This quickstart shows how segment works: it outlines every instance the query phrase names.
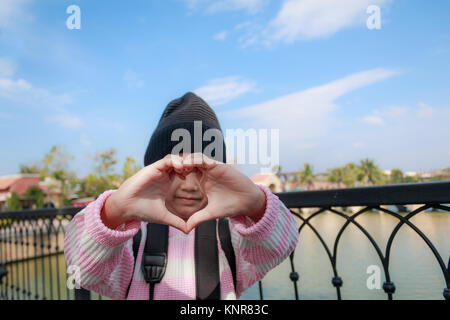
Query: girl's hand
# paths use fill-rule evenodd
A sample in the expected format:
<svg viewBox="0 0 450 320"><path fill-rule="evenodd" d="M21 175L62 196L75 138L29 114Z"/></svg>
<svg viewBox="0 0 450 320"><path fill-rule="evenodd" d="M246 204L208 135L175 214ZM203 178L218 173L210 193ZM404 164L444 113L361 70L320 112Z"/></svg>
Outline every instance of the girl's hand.
<svg viewBox="0 0 450 320"><path fill-rule="evenodd" d="M224 217L231 217L239 215L249 216L253 221L257 222L264 214L266 205L266 198L264 192L257 187L249 178L230 166L207 157L201 153L196 153L184 157L183 162L183 166L185 170L190 171L195 167L202 171L201 183L208 198L208 203L205 208L193 214L187 221L187 232L189 232L201 223L206 221Z"/></svg>
<svg viewBox="0 0 450 320"><path fill-rule="evenodd" d="M171 212L166 208L165 199L170 187L174 173L183 174L182 157L170 154L164 158L142 169L123 183L118 190L107 199L102 212L102 220L107 227L114 229L120 225L129 221L136 220L169 225L186 233L186 222L182 219Z"/></svg>

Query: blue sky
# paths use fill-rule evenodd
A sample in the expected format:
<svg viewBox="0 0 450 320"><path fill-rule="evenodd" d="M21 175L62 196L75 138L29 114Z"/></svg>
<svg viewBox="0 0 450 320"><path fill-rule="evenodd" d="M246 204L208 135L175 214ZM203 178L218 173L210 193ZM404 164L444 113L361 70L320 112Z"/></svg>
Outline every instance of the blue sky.
<svg viewBox="0 0 450 320"><path fill-rule="evenodd" d="M79 0L0 0L0 149L0 175L18 172L19 164L39 161L54 143L64 145L75 158L71 167L82 177L93 168L88 156L111 147L117 148L121 165L126 156L132 156L141 164L149 138L167 103L189 91L197 92L214 108L224 129L279 129L280 141L279 162L286 171L296 170L309 161L317 172L367 157L374 159L383 170L398 167L406 171L417 171L450 167L450 5L449 1L387 0L284 0L137 0L133 1ZM79 5L81 12L81 30L71 30L66 27L69 5ZM379 6L381 14L381 29L369 30L365 24L370 15L365 11L369 5ZM260 170L258 166L244 166L243 171L250 175Z"/></svg>

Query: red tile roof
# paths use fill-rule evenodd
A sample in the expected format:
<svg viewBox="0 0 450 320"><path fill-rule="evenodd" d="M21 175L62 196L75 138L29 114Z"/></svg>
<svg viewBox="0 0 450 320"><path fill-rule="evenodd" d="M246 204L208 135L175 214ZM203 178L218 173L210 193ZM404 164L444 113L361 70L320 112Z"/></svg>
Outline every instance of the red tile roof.
<svg viewBox="0 0 450 320"><path fill-rule="evenodd" d="M12 178L8 179L0 179L0 191L3 191L9 189L12 184L18 179L15 178Z"/></svg>
<svg viewBox="0 0 450 320"><path fill-rule="evenodd" d="M29 187L34 186L39 187L39 180L40 180L39 176L35 177L31 176L18 176L16 177L12 177L0 178L0 191L15 193L19 195L23 195Z"/></svg>

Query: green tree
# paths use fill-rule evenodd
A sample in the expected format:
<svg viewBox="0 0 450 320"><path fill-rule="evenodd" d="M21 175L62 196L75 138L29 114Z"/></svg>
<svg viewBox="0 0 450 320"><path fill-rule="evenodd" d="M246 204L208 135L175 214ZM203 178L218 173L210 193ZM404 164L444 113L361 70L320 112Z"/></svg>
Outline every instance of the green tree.
<svg viewBox="0 0 450 320"><path fill-rule="evenodd" d="M32 204L34 204L36 208L43 208L44 206L44 195L43 191L38 187L36 186L32 186L28 188L25 194L25 198L28 200L31 200Z"/></svg>
<svg viewBox="0 0 450 320"><path fill-rule="evenodd" d="M114 175L114 167L117 163L117 155L116 157L117 150L113 148L109 149L99 153L98 153L93 157L97 164L95 168L95 171L97 175L101 177L112 176Z"/></svg>
<svg viewBox="0 0 450 320"><path fill-rule="evenodd" d="M43 166L41 171L41 175L45 177L51 177L59 182L59 187L61 192L60 199L60 204L67 204L67 200L69 196L70 191L67 186L70 181L76 180L76 176L74 172L69 171L69 162L75 158L65 150L66 149L59 145L54 145L48 153L45 154L43 161Z"/></svg>
<svg viewBox="0 0 450 320"><path fill-rule="evenodd" d="M338 167L331 169L328 170L329 174L328 175L328 181L335 183L342 183L346 185L344 186L350 187L354 186L354 185L357 180L358 170L357 166L353 163L347 163L346 165L342 167Z"/></svg>
<svg viewBox="0 0 450 320"><path fill-rule="evenodd" d="M96 197L107 190L116 189L121 179L120 175L116 174L114 170L116 163L117 165L116 150L112 148L98 153L95 156L91 157L95 163L93 171L80 182L80 190L77 194L81 197Z"/></svg>
<svg viewBox="0 0 450 320"><path fill-rule="evenodd" d="M345 174L345 168L343 167L335 167L337 168L329 169L328 170L328 180L329 182L338 183L342 183L344 182Z"/></svg>
<svg viewBox="0 0 450 320"><path fill-rule="evenodd" d="M5 210L8 211L12 211L21 210L22 207L21 204L19 196L14 192L13 192L10 197L6 200L5 205Z"/></svg>
<svg viewBox="0 0 450 320"><path fill-rule="evenodd" d="M313 168L310 164L306 163L305 162L303 169L300 169L297 173L297 175L299 179L302 184L306 184L308 189L310 189L313 183L315 175L313 173Z"/></svg>
<svg viewBox="0 0 450 320"><path fill-rule="evenodd" d="M411 176L407 176L405 177L403 182L406 183L413 183L418 182L420 181L416 178Z"/></svg>
<svg viewBox="0 0 450 320"><path fill-rule="evenodd" d="M344 173L345 171L343 182L347 187L351 187L354 186L357 180L358 174L358 166L353 163L347 163L344 167Z"/></svg>
<svg viewBox="0 0 450 320"><path fill-rule="evenodd" d="M127 157L123 166L122 171L122 181L124 181L126 180L135 174L140 170L142 169L142 167L136 163L135 159L131 157Z"/></svg>
<svg viewBox="0 0 450 320"><path fill-rule="evenodd" d="M402 170L397 168L395 168L391 170L390 178L390 182L395 184L402 183L404 182L405 178L404 179L404 174Z"/></svg>
<svg viewBox="0 0 450 320"><path fill-rule="evenodd" d="M381 182L383 178L383 174L381 170L376 165L374 161L370 159L364 159L360 161L360 165L358 167L358 181L362 182L363 184L370 185L375 185Z"/></svg>
<svg viewBox="0 0 450 320"><path fill-rule="evenodd" d="M22 174L41 174L42 171L41 167L37 164L30 164L28 165L24 164L20 164L19 167L19 172Z"/></svg>

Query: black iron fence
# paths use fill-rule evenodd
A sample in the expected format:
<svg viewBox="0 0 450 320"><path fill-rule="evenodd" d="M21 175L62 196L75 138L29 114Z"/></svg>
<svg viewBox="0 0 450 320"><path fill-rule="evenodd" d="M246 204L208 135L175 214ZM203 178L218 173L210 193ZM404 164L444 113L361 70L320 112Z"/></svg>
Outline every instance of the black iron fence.
<svg viewBox="0 0 450 320"><path fill-rule="evenodd" d="M446 212L450 212L450 181L438 182L406 184L318 191L288 192L277 194L300 223L298 230L300 235L308 227L321 243L329 259L333 275L329 286L335 286L337 299L342 299L341 289L344 284L337 267L338 249L343 235L350 225L356 226L369 241L375 250L383 268L385 281L382 287L388 299L393 299L396 289L395 283L390 274L390 266L392 246L401 228L411 228L425 243L432 253L438 263L443 276L442 289L444 299L450 300L450 260L448 255L450 248L445 248L446 252L439 252L433 244L420 228L411 222L412 217L430 210ZM79 299L102 298L85 290L74 290L68 285L70 278L63 254L64 235L66 227L75 214L83 208L63 208L0 213L0 299ZM383 212L397 219L397 223L389 236L386 247L382 249L372 236L355 218L372 211ZM325 213L332 213L346 220L340 228L332 246L328 246L322 235L311 223L314 218ZM290 256L290 272L288 276L292 282L296 300L300 299L299 290L301 279L295 268L294 258L298 248ZM261 281L259 287L260 299L264 298L264 289ZM399 214L409 205L416 205L406 214ZM349 208L353 208L353 212L349 212Z"/></svg>

